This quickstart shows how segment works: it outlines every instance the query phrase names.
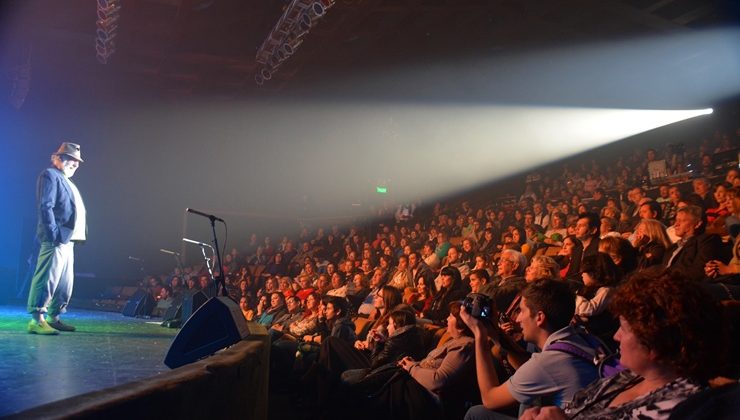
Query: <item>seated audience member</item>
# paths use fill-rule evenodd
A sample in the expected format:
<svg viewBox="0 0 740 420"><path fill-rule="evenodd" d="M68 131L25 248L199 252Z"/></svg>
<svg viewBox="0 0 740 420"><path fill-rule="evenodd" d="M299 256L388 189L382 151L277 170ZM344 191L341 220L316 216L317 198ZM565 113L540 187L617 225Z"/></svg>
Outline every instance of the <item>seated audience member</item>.
<svg viewBox="0 0 740 420"><path fill-rule="evenodd" d="M325 273L318 276L316 280L316 290L321 296L325 296L332 288L330 277L328 274ZM334 272L332 276L339 273L340 272Z"/></svg>
<svg viewBox="0 0 740 420"><path fill-rule="evenodd" d="M489 275L489 278L493 277L494 271L492 267L489 259L487 255L481 253L476 255L474 259L475 263L472 270L478 270L482 269L487 271Z"/></svg>
<svg viewBox="0 0 740 420"><path fill-rule="evenodd" d="M611 257L603 252L596 255L584 258L582 265L582 276L583 286L576 295L576 302L575 319L584 324L590 332L598 336L605 336L608 340L617 328L611 313L607 310L610 299L616 286L621 279L621 274Z"/></svg>
<svg viewBox="0 0 740 420"><path fill-rule="evenodd" d="M269 307L264 307L267 303L266 299L260 299L257 311L259 315L257 322L265 327L270 328L275 320L279 319L287 310L285 304L285 299L283 294L276 291L269 295L270 296ZM261 304L263 308L259 308Z"/></svg>
<svg viewBox="0 0 740 420"><path fill-rule="evenodd" d="M302 338L308 336L312 336L318 333L319 324L318 320L321 309L320 306L321 303L319 295L315 292L311 292L305 299L305 311L299 311L302 317L293 321L285 327L282 326L278 327L274 326L270 333L273 340L271 348L271 371L275 378L285 379L292 370L295 361L296 353ZM295 296L288 299L297 299Z"/></svg>
<svg viewBox="0 0 740 420"><path fill-rule="evenodd" d="M520 419L569 419L573 418L596 419L641 419L667 419L676 405L706 386L707 380L715 376L722 359L723 348L715 345L723 334L721 323L716 321L722 318L717 304L694 282L674 272L638 273L616 292L610 309L619 317L620 326L614 338L619 344L622 365L628 369L612 377L600 379L576 394L571 402L562 407L531 408Z"/></svg>
<svg viewBox="0 0 740 420"><path fill-rule="evenodd" d="M327 294L325 295L344 298L347 296L348 286L346 281L344 275L339 272L334 272L331 277L331 289L325 293Z"/></svg>
<svg viewBox="0 0 740 420"><path fill-rule="evenodd" d="M388 336L374 348L370 354L358 351L345 341L337 338L328 338L322 345L318 363L324 368L321 377L321 386L332 388L341 374L344 383L357 383L371 370L391 363L395 364L403 357L418 358L422 356L422 338L420 330L416 325L414 314L407 309L398 309L390 312L387 323Z"/></svg>
<svg viewBox="0 0 740 420"><path fill-rule="evenodd" d="M567 229L565 225L566 220L564 214L559 212L555 212L552 216L551 221L549 228L545 232L545 238L544 243L555 246L562 246L562 242L563 238L567 236Z"/></svg>
<svg viewBox="0 0 740 420"><path fill-rule="evenodd" d="M354 324L350 318L348 313L346 299L335 297L329 297L322 298L323 310L323 319L321 308L319 311L319 322L317 330L315 333L304 335L302 342L307 343L320 344L329 337L336 337L351 343L356 341L355 329Z"/></svg>
<svg viewBox="0 0 740 420"><path fill-rule="evenodd" d="M602 216L600 220L600 229L599 231L600 239L603 239L608 236L621 236L617 229L618 225L618 221L614 218Z"/></svg>
<svg viewBox="0 0 740 420"><path fill-rule="evenodd" d="M348 291L347 299L349 300L353 312L356 312L359 307L370 292L370 279L362 272L356 272L353 277L353 285L352 289Z"/></svg>
<svg viewBox="0 0 740 420"><path fill-rule="evenodd" d="M279 252L273 256L270 262L266 265L264 270L262 272L263 275L278 276L276 277L288 276L289 273L287 263L283 261L283 254Z"/></svg>
<svg viewBox="0 0 740 420"><path fill-rule="evenodd" d="M725 218L725 228L730 237L736 237L738 232L737 227L732 227L735 225L740 225L740 185L730 190L728 194L729 207L731 214ZM740 177L737 177L738 182L740 183Z"/></svg>
<svg viewBox="0 0 740 420"><path fill-rule="evenodd" d="M422 277L419 278L417 283L416 292L408 296L406 303L414 309L416 315L418 316L429 310L433 301L435 293L435 288L433 280Z"/></svg>
<svg viewBox="0 0 740 420"><path fill-rule="evenodd" d="M466 237L462 242L462 248L461 246L459 261L469 267L473 267L476 253L473 239L471 239Z"/></svg>
<svg viewBox="0 0 740 420"><path fill-rule="evenodd" d="M497 242L493 228L486 228L483 233L483 239L478 249L479 252L486 255L491 255L495 254Z"/></svg>
<svg viewBox="0 0 740 420"><path fill-rule="evenodd" d="M408 288L414 288L413 277L409 268L409 258L405 255L401 255L398 259L398 264L395 270L387 284L390 286L394 287L403 292Z"/></svg>
<svg viewBox="0 0 740 420"><path fill-rule="evenodd" d="M294 290L293 290L290 277L286 276L278 278L278 289L286 298L295 294Z"/></svg>
<svg viewBox="0 0 740 420"><path fill-rule="evenodd" d="M488 284L481 288L480 292L490 296L494 301L497 308L508 308L511 303L524 287L526 283L523 277L527 264L526 257L520 252L513 250L504 250L501 254L497 267L497 278L493 280Z"/></svg>
<svg viewBox="0 0 740 420"><path fill-rule="evenodd" d="M512 241L519 245L521 251L526 257L530 257L532 252L532 244L528 242L526 233L524 228L518 226L514 226L511 232L512 236Z"/></svg>
<svg viewBox="0 0 740 420"><path fill-rule="evenodd" d="M157 299L157 303L155 307L152 312L152 316L159 317L163 316L173 303L172 288L169 286L163 286L160 290Z"/></svg>
<svg viewBox="0 0 740 420"><path fill-rule="evenodd" d="M674 185L669 187L668 197L668 201L663 204L663 217L662 221L666 226L670 226L674 223L677 208L679 203L682 199L681 193L679 187Z"/></svg>
<svg viewBox="0 0 740 420"><path fill-rule="evenodd" d="M732 248L732 258L727 264L717 259L710 260L705 266L705 274L710 278L717 280L726 280L722 283L727 283L738 284L738 276L740 276L740 224L734 224L730 230L734 235L734 242ZM740 187L735 187L736 193L733 198L732 203L734 214L740 214ZM725 279L719 279L723 277Z"/></svg>
<svg viewBox="0 0 740 420"><path fill-rule="evenodd" d="M565 342L575 346L592 356L594 351L576 330L570 324L575 308L575 297L566 284L555 280L541 280L530 284L523 291L517 321L521 327L524 340L543 350L534 354L518 368L508 381L502 383L495 368L491 353L491 342L498 343L502 338L502 331L483 320L472 317L463 309L460 316L470 328L475 338L475 354L477 378L483 405L471 408L466 415L465 419L487 419L508 418L491 410L502 410L520 404L523 408L537 403L561 406L570 401L575 393L599 377L592 361L558 350L549 348L550 343Z"/></svg>
<svg viewBox="0 0 740 420"><path fill-rule="evenodd" d="M254 313L252 309L250 309L248 299L246 296L240 297L239 306L242 313L242 314L247 321L252 321L253 319Z"/></svg>
<svg viewBox="0 0 740 420"><path fill-rule="evenodd" d="M436 276L432 271L430 267L426 264L419 253L413 250L408 256L409 268L411 272L414 285L418 285L420 278L425 278L426 282L433 281Z"/></svg>
<svg viewBox="0 0 740 420"><path fill-rule="evenodd" d="M639 214L639 220L651 219L656 220L660 220L662 217L662 211L661 207L659 203L655 201L649 201L642 203L639 207L638 216Z"/></svg>
<svg viewBox="0 0 740 420"><path fill-rule="evenodd" d="M642 270L654 266L660 265L664 259L666 250L671 247L672 244L667 234L665 226L657 220L653 219L643 219L637 225L635 231L635 246L638 252L638 264L637 269Z"/></svg>
<svg viewBox="0 0 740 420"><path fill-rule="evenodd" d="M470 288L472 293L481 293L481 289L490 282L490 276L488 272L484 269L478 269L471 272L469 278L469 282Z"/></svg>
<svg viewBox="0 0 740 420"><path fill-rule="evenodd" d="M259 297L263 296L268 296L275 292L279 291L278 285L274 277L267 277L265 280L264 286L257 291L257 296Z"/></svg>
<svg viewBox="0 0 740 420"><path fill-rule="evenodd" d="M290 325L304 318L304 312L302 309L300 300L295 296L290 296L285 299L286 310L282 316L275 318L270 328L270 332L273 339L282 335L284 331L288 331Z"/></svg>
<svg viewBox="0 0 740 420"><path fill-rule="evenodd" d="M632 273L638 267L638 252L632 245L629 240L622 237L608 237L601 239L598 252L608 254L619 269L621 277L624 277Z"/></svg>
<svg viewBox="0 0 740 420"><path fill-rule="evenodd" d="M449 240L447 232L442 231L437 234L436 240L437 238L437 243L434 251L439 260L442 261L448 254L448 249L452 246Z"/></svg>
<svg viewBox="0 0 740 420"><path fill-rule="evenodd" d="M370 291L358 308L357 313L362 316L370 316L375 310L374 304L376 297L380 296L381 290L384 285L385 273L382 269L374 269L370 284Z"/></svg>
<svg viewBox="0 0 740 420"><path fill-rule="evenodd" d="M388 334L386 328L387 320L392 310L402 303L402 295L399 290L389 285L384 285L379 294L374 301L375 310L370 317L373 321L365 338L361 340L359 339L354 342L354 347L358 350L365 351L363 350L372 351L377 343L386 339Z"/></svg>
<svg viewBox="0 0 740 420"><path fill-rule="evenodd" d="M294 293L301 301L305 301L306 297L310 294L315 292L316 290L311 284L310 278L306 274L298 277L298 282L299 289Z"/></svg>
<svg viewBox="0 0 740 420"><path fill-rule="evenodd" d="M711 232L723 235L727 233L724 229L724 220L732 213L731 206L731 200L727 200L730 195L731 185L723 182L714 185L714 198L717 203L717 207L710 208L706 210L707 225L707 229L711 228Z"/></svg>
<svg viewBox="0 0 740 420"><path fill-rule="evenodd" d="M721 239L718 235L704 233L704 221L702 209L698 206L690 205L683 208L678 209L674 226L676 235L681 239L667 251L664 258L664 266L670 270L681 274L693 280L700 280L705 276L704 267L708 261L716 259L724 262L729 260L725 257Z"/></svg>
<svg viewBox="0 0 740 420"><path fill-rule="evenodd" d="M447 258L446 258L444 266L442 268L443 271L445 267L452 267L457 269L460 273L461 279L466 279L470 271L470 267L466 264L460 261L460 253L456 246L451 246L448 250ZM435 286L437 287L437 291L441 289L441 285L442 279L440 274L435 280Z"/></svg>
<svg viewBox="0 0 740 420"><path fill-rule="evenodd" d="M431 269L436 271L441 266L441 260L434 251L436 246L431 242L427 242L423 245L421 255L422 253L423 260Z"/></svg>
<svg viewBox="0 0 740 420"><path fill-rule="evenodd" d="M539 255L532 258L530 265L526 268L524 278L527 284L546 279L560 280L560 268L556 261L550 257ZM517 341L521 340L521 330L518 324L514 320L518 317L521 298L521 293L518 293L508 306L501 309L501 314L499 318L499 326L505 333L513 338Z"/></svg>
<svg viewBox="0 0 740 420"><path fill-rule="evenodd" d="M305 299L304 311L301 318L290 323L287 330L289 334L297 338L300 338L314 333L318 326L318 320L320 300L320 296L315 292L311 292Z"/></svg>
<svg viewBox="0 0 740 420"><path fill-rule="evenodd" d="M373 396L363 418L426 419L441 419L445 413L450 418L459 418L466 401L477 401L475 389L475 367L473 341L471 331L460 319L461 302L455 301L450 303L444 312L448 312L447 323L447 332L451 338L447 342L431 351L426 357L418 361L411 357L403 357L398 366L409 374L399 375L392 370L387 375L389 380L375 385L367 392Z"/></svg>
<svg viewBox="0 0 740 420"><path fill-rule="evenodd" d="M448 317L448 308L450 303L464 298L466 294L464 289L459 269L452 266L446 266L440 271L441 286L434 297L430 306L429 310L421 314L422 318L428 319L434 322L440 322Z"/></svg>
<svg viewBox="0 0 740 420"><path fill-rule="evenodd" d="M593 213L580 213L576 225L575 234L577 239L581 242L583 249L582 258L591 255L598 253L598 244L600 239L598 234L600 222L597 214Z"/></svg>
<svg viewBox="0 0 740 420"><path fill-rule="evenodd" d="M532 258L532 260L525 270L525 279L526 283L532 283L538 280L547 279L560 280L560 267L554 259L547 256L539 255Z"/></svg>
<svg viewBox="0 0 740 420"><path fill-rule="evenodd" d="M697 178L692 181L693 190L694 194L696 194L700 200L700 205L703 211L710 208L717 208L718 205L711 190L711 185L706 178Z"/></svg>
<svg viewBox="0 0 740 420"><path fill-rule="evenodd" d="M572 278L580 275L580 267L583 249L581 242L577 239L575 235L568 235L563 240L563 245L555 258L558 262L561 268L560 277L564 279Z"/></svg>

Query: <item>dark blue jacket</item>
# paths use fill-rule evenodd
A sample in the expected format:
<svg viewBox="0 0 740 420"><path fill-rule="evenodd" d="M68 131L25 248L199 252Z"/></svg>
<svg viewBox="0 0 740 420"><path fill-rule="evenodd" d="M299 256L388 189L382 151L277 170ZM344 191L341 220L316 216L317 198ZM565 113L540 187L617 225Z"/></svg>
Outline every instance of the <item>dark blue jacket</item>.
<svg viewBox="0 0 740 420"><path fill-rule="evenodd" d="M38 218L37 237L41 242L50 242L56 244L69 242L73 231L76 218L76 210L73 193L66 180L63 172L54 167L50 167L41 172L38 178L37 185Z"/></svg>

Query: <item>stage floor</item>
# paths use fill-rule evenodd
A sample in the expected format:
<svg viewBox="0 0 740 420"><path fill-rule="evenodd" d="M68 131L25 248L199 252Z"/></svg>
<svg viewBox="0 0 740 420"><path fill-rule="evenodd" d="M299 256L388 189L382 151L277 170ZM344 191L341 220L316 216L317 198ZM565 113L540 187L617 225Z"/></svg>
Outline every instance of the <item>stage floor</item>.
<svg viewBox="0 0 740 420"><path fill-rule="evenodd" d="M172 340L179 330L160 327L155 319L142 319L125 317L119 313L71 309L62 319L77 327L77 332L61 333L56 336L42 336L26 333L29 316L21 306L0 306L0 400L0 417L51 402L153 376L171 370L162 363Z"/></svg>

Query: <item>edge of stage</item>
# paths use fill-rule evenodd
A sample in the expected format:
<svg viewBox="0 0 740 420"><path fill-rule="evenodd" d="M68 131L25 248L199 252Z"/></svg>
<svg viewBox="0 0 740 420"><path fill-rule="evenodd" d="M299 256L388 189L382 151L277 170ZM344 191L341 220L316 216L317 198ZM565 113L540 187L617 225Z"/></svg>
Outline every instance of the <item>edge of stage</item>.
<svg viewBox="0 0 740 420"><path fill-rule="evenodd" d="M208 393L218 394L220 400L227 398L232 389L241 391L233 394L234 408L254 413L257 418L264 418L268 383L269 347L266 335L250 329L250 337L206 359L172 370L162 362L178 330L161 327L156 319L129 318L118 313L72 309L62 319L78 328L76 332L61 333L56 336L41 336L27 333L28 316L24 307L17 305L0 305L0 387L4 400L0 407L0 417L45 418L74 416L79 418L104 416L117 418L136 413L145 403L147 412L187 413L191 419L195 412L213 413L213 404L200 405L209 402ZM229 387L225 392L213 386L214 382ZM193 393L204 398L191 398ZM242 396L251 395L248 401Z"/></svg>

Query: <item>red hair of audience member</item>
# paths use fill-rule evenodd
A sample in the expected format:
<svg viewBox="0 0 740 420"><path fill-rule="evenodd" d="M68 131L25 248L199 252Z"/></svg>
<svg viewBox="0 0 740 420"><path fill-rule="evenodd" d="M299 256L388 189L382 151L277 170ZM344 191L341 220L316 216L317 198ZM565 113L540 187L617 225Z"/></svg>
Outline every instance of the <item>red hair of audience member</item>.
<svg viewBox="0 0 740 420"><path fill-rule="evenodd" d="M647 271L634 274L626 284L618 289L610 305L611 311L628 323L633 333L641 343L655 355L655 362L674 370L680 375L702 383L716 376L722 361L726 337L720 309L715 300L703 290L699 284L676 273Z"/></svg>

